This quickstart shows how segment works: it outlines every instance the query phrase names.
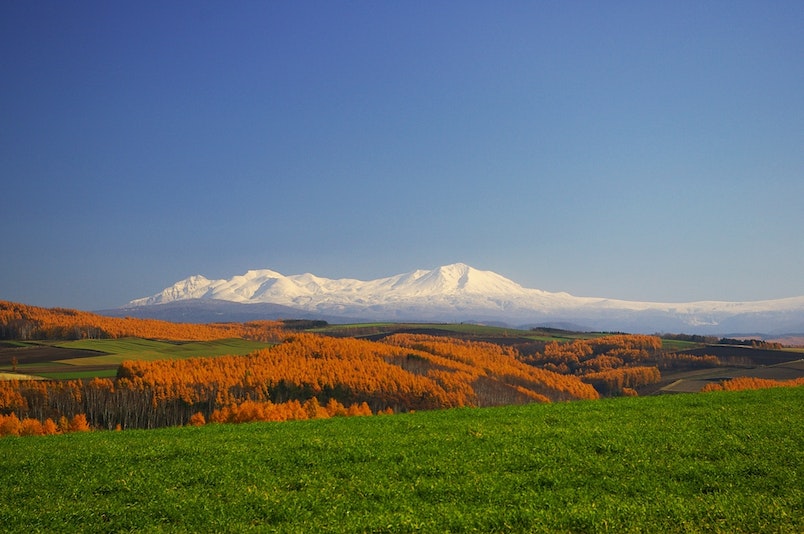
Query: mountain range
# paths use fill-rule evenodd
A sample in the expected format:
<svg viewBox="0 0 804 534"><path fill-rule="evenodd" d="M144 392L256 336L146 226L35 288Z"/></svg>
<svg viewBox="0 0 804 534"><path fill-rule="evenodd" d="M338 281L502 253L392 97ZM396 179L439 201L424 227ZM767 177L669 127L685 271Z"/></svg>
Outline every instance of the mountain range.
<svg viewBox="0 0 804 534"><path fill-rule="evenodd" d="M211 280L198 274L182 280L154 295L133 300L121 309L104 311L111 315L124 315L193 322L289 318L322 319L332 322L375 321L477 322L523 326L552 326L578 329L651 333L666 332L702 334L753 333L778 334L804 331L804 297L747 302L706 301L685 303L642 302L592 297L577 297L564 292L551 292L526 288L492 271L478 270L461 262L428 270L420 270L367 281L352 279L328 279L311 274L285 275L272 270L252 270L229 279Z"/></svg>

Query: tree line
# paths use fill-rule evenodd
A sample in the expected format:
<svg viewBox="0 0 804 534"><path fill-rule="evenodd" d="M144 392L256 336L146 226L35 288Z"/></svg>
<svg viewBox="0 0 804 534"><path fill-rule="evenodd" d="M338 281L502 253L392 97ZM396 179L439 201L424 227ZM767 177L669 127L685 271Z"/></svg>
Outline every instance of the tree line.
<svg viewBox="0 0 804 534"><path fill-rule="evenodd" d="M554 342L547 343L542 351L519 357L524 361L535 366L562 374L578 376L581 380L594 386L597 391L603 396L622 395L634 395L637 388L660 382L662 370L685 368L689 369L718 366L721 362L714 356L709 355L697 356L665 352L662 348L662 339L657 335L615 334L591 339L579 340L564 343Z"/></svg>
<svg viewBox="0 0 804 534"><path fill-rule="evenodd" d="M277 321L254 321L243 323L222 323L200 324L178 323L149 319L108 317L88 312L61 308L44 308L0 300L0 339L29 340L58 339L66 340L89 339L110 339L128 337L183 341L205 341L229 338L239 338L263 341L272 341L282 339L285 334L282 323Z"/></svg>
<svg viewBox="0 0 804 534"><path fill-rule="evenodd" d="M635 395L638 388L661 380L661 369L718 365L717 357L665 354L659 336L616 334L567 342L547 342L541 349L523 354L514 346L425 334L394 334L375 341L345 337L331 337L286 329L281 322L265 321L198 325L129 318L110 318L75 310L47 309L0 301L0 336L24 339L128 336L172 340L205 340L232 337L277 341L278 345L243 356L234 355L158 361L130 360L120 366L116 377L87 380L0 381L0 416L16 418L20 425L28 418L65 432L73 418L82 418L93 428L146 428L215 422L231 422L359 415L469 406L486 406L598 398L602 395ZM7 427L22 429L11 420Z"/></svg>
<svg viewBox="0 0 804 534"><path fill-rule="evenodd" d="M297 402L307 414L355 415L457 407L599 398L594 388L574 376L565 376L530 366L516 359L514 351L493 344L413 335L397 335L380 342L295 333L281 344L246 355L151 361L134 360L123 362L115 379L16 381L0 382L0 413L46 420L83 414L93 428L149 428L190 424L192 416L205 421L242 420L248 410L267 420L284 420L301 414ZM311 408L308 403L318 404L324 411Z"/></svg>
<svg viewBox="0 0 804 534"><path fill-rule="evenodd" d="M779 387L795 387L804 386L804 378L800 378L785 380L766 379L754 377L739 377L726 380L707 384L700 392L721 391L734 391L760 389Z"/></svg>

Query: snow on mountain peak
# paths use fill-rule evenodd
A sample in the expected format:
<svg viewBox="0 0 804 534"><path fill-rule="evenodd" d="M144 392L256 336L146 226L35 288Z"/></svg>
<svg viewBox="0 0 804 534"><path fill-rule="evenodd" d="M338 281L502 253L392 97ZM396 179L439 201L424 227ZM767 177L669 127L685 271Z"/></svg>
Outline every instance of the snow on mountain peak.
<svg viewBox="0 0 804 534"><path fill-rule="evenodd" d="M443 293L464 293L492 295L514 293L519 293L524 289L514 282L494 272L479 270L463 263L457 263L439 267L420 276L416 283L424 292Z"/></svg>
<svg viewBox="0 0 804 534"><path fill-rule="evenodd" d="M153 296L130 301L130 305L149 305L189 299L203 298L242 302L267 302L298 306L300 299L310 304L310 299L329 302L348 302L357 297L364 303L382 304L389 298L394 300L453 295L470 295L481 296L511 294L520 294L526 290L514 282L491 271L481 271L462 263L456 263L429 270L418 270L390 277L365 282L353 279L328 279L308 273L286 276L271 270L251 270L227 280L210 280L198 274L181 281Z"/></svg>
<svg viewBox="0 0 804 534"><path fill-rule="evenodd" d="M152 296L134 300L129 303L132 305L147 305L156 304L178 300L198 298L202 299L212 281L201 275L193 275L172 285L161 292Z"/></svg>
<svg viewBox="0 0 804 534"><path fill-rule="evenodd" d="M152 296L131 301L128 306L144 306L194 299L211 299L248 304L261 303L288 306L304 312L386 320L490 320L522 323L558 320L607 328L646 332L695 330L710 332L725 325L758 324L750 318L764 313L766 324L804 326L804 297L754 302L719 302L665 303L627 301L602 298L581 297L526 288L494 272L479 270L463 263L455 263L428 270L418 270L368 281L324 278L309 273L287 276L272 270L251 270L228 279L212 280L198 274L180 281Z"/></svg>

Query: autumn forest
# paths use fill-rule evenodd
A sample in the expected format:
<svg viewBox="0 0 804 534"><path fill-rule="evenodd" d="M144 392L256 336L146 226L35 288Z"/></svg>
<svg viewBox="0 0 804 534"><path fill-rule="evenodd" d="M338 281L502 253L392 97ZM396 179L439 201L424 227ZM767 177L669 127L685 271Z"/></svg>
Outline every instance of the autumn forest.
<svg viewBox="0 0 804 534"><path fill-rule="evenodd" d="M476 407L598 399L602 396L632 396L660 381L666 370L717 367L721 361L714 355L691 355L668 349L657 335L601 334L582 339L544 341L533 338L526 343L463 336L451 331L395 332L369 336L344 335L344 331L304 332L304 323L266 321L199 325L127 318L111 318L75 310L47 309L0 301L0 339L23 340L147 338L180 342L236 338L269 342L274 345L242 355L123 361L114 377L61 380L0 380L0 435L31 435L105 429L152 428L170 426L361 416L460 407Z"/></svg>

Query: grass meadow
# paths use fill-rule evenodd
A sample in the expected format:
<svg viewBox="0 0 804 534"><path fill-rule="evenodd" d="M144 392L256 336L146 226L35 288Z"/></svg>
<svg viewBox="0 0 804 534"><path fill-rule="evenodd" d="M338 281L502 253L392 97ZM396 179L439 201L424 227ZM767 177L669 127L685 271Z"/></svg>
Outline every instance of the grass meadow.
<svg viewBox="0 0 804 534"><path fill-rule="evenodd" d="M498 408L449 410L374 417L176 428L0 439L0 525L7 532L402 532L804 532L804 387L767 390L617 399Z"/></svg>

